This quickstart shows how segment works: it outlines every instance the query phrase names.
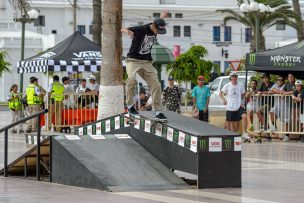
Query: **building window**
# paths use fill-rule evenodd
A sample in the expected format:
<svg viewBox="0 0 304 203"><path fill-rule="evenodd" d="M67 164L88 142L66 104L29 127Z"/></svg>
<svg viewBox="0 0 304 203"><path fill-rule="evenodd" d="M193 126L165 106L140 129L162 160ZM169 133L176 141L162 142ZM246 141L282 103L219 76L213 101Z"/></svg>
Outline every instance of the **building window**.
<svg viewBox="0 0 304 203"><path fill-rule="evenodd" d="M184 26L184 37L191 37L191 26Z"/></svg>
<svg viewBox="0 0 304 203"><path fill-rule="evenodd" d="M155 19L160 18L160 13L153 13L153 18Z"/></svg>
<svg viewBox="0 0 304 203"><path fill-rule="evenodd" d="M245 28L245 42L248 42L246 43L251 42L252 38L252 29L250 28Z"/></svg>
<svg viewBox="0 0 304 203"><path fill-rule="evenodd" d="M57 30L52 30L51 33L53 34L57 34Z"/></svg>
<svg viewBox="0 0 304 203"><path fill-rule="evenodd" d="M92 35L93 33L93 25L89 25L89 34Z"/></svg>
<svg viewBox="0 0 304 203"><path fill-rule="evenodd" d="M213 26L213 41L220 41L220 26Z"/></svg>
<svg viewBox="0 0 304 203"><path fill-rule="evenodd" d="M77 25L77 29L80 33L84 35L85 33L85 25Z"/></svg>
<svg viewBox="0 0 304 203"><path fill-rule="evenodd" d="M160 0L160 4L176 4L176 0Z"/></svg>
<svg viewBox="0 0 304 203"><path fill-rule="evenodd" d="M226 69L230 67L230 62L229 61L225 61L224 64L224 72L226 72Z"/></svg>
<svg viewBox="0 0 304 203"><path fill-rule="evenodd" d="M285 22L281 20L280 21L276 21L276 30L285 30L286 28L285 29L286 25Z"/></svg>
<svg viewBox="0 0 304 203"><path fill-rule="evenodd" d="M172 13L168 13L166 17L167 18L172 18Z"/></svg>
<svg viewBox="0 0 304 203"><path fill-rule="evenodd" d="M175 18L183 18L183 14L181 13L175 13Z"/></svg>
<svg viewBox="0 0 304 203"><path fill-rule="evenodd" d="M43 15L39 15L37 19L35 19L34 24L34 26L45 26L45 16Z"/></svg>
<svg viewBox="0 0 304 203"><path fill-rule="evenodd" d="M173 26L174 34L173 32L174 37L180 37L181 35L180 30L181 32L181 27L179 26Z"/></svg>
<svg viewBox="0 0 304 203"><path fill-rule="evenodd" d="M231 37L232 31L231 30L231 26L225 26L224 29L224 41L231 41Z"/></svg>

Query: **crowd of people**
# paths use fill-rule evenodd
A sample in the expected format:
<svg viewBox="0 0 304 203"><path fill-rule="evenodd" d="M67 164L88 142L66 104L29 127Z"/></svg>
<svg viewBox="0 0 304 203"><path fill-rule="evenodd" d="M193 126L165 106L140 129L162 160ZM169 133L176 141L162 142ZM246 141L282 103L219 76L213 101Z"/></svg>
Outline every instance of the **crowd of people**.
<svg viewBox="0 0 304 203"><path fill-rule="evenodd" d="M59 132L61 131L62 117L62 109L87 108L96 108L98 104L98 96L99 86L96 82L96 78L93 74L88 78L90 85L86 85L86 79L82 79L80 84L75 91L73 87L71 86L69 77L64 76L61 83L58 75L53 76L53 82L49 86L47 91L39 85L37 77L30 77L30 83L23 94L18 93L18 85L14 84L10 87L10 92L7 98L12 117L12 122L18 121L21 117L23 107L26 115L32 115L44 109L48 108L48 130L50 131L52 126L56 126L54 130ZM28 120L25 131L28 133L37 131L37 123L38 119L36 118ZM19 126L11 130L12 133L23 132L22 123Z"/></svg>

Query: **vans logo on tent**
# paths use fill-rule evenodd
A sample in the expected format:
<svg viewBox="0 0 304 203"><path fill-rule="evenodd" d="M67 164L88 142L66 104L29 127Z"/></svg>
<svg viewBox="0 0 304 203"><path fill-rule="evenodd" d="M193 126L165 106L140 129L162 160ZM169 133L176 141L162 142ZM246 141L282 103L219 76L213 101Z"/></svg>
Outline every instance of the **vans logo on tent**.
<svg viewBox="0 0 304 203"><path fill-rule="evenodd" d="M278 67L282 66L286 66L293 67L297 65L295 64L300 64L301 62L301 56L294 56L282 55L279 55L275 56L271 56L270 58L270 62L273 62L274 66L278 66Z"/></svg>
<svg viewBox="0 0 304 203"><path fill-rule="evenodd" d="M35 59L42 59L49 58L56 55L56 53L52 52L49 52L45 53L41 55L37 58Z"/></svg>
<svg viewBox="0 0 304 203"><path fill-rule="evenodd" d="M85 52L73 53L76 57L81 58L100 58L102 57L101 52L97 51L83 51Z"/></svg>

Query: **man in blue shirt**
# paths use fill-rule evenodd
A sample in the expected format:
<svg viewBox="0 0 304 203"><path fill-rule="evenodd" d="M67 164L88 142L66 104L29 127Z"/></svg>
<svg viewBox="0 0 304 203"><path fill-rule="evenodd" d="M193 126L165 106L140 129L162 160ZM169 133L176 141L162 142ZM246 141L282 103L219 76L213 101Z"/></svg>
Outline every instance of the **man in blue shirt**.
<svg viewBox="0 0 304 203"><path fill-rule="evenodd" d="M204 76L199 76L198 79L198 86L194 87L192 91L193 102L194 106L199 112L199 120L203 121L208 122L209 115L208 112L209 99L211 94L210 95L210 91L209 87L205 85L204 80Z"/></svg>

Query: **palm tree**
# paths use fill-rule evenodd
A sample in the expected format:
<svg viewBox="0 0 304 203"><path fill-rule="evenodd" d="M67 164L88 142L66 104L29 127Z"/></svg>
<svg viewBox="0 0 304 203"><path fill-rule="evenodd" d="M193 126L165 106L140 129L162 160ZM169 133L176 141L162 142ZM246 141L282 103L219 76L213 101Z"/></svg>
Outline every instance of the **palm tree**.
<svg viewBox="0 0 304 203"><path fill-rule="evenodd" d="M93 24L92 22L93 30L92 34L93 36L93 41L100 46L101 46L101 41L102 23L101 15L102 5L102 1L100 0L93 0Z"/></svg>
<svg viewBox="0 0 304 203"><path fill-rule="evenodd" d="M287 25L297 29L298 27L297 23L294 22L299 19L298 15L292 10L290 5L289 5L287 0L256 0L256 2L261 3L268 5L272 8L276 8L274 12L268 13L259 13L260 24L259 31L260 39L259 43L259 47L260 51L266 50L265 42L265 38L263 32L276 24L278 20L283 21ZM252 52L256 50L255 35L256 18L257 12L252 12L242 13L239 11L228 9L224 9L216 11L227 14L230 14L224 17L224 23L226 23L233 20L241 23L252 29L253 33L253 37L250 46L250 51ZM239 6L243 3L250 3L250 0L237 0L238 6Z"/></svg>
<svg viewBox="0 0 304 203"><path fill-rule="evenodd" d="M2 75L4 72L8 72L9 71L9 67L11 64L7 61L6 60L6 55L8 54L4 51L0 51L0 77L2 77Z"/></svg>
<svg viewBox="0 0 304 203"><path fill-rule="evenodd" d="M299 0L292 0L293 6L295 12L299 17L299 18L296 22L298 29L297 28L297 33L298 41L300 41L304 40L304 28L302 18L300 6Z"/></svg>
<svg viewBox="0 0 304 203"><path fill-rule="evenodd" d="M122 113L124 106L123 72L121 60L122 60L122 35L120 31L122 24L122 0L104 0L103 9L103 26L102 49L103 57L102 64L100 72L100 85L99 98L98 115L98 119L108 117L117 114Z"/></svg>

